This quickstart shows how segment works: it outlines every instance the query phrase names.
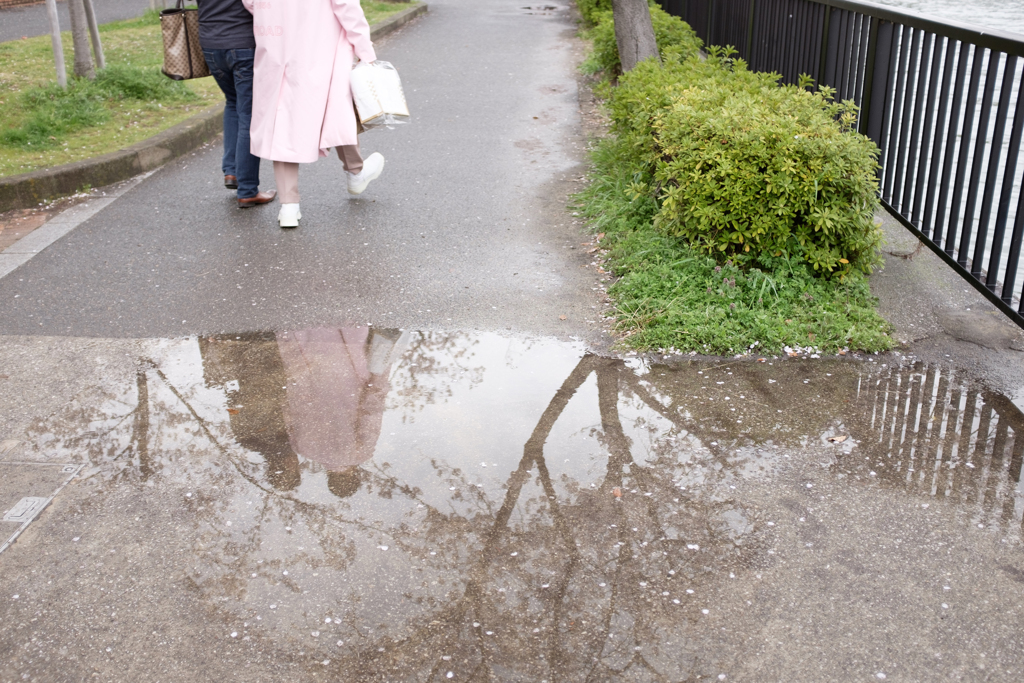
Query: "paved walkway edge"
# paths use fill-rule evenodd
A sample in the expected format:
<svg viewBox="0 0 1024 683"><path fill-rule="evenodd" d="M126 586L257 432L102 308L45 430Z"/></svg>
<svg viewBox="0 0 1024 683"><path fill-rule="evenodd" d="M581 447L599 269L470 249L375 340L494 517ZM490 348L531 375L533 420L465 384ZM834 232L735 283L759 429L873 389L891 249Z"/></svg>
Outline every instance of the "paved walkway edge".
<svg viewBox="0 0 1024 683"><path fill-rule="evenodd" d="M64 211L35 230L26 235L0 253L0 278L4 277L28 261L43 250L112 203L118 198L150 176L155 171L149 171L138 175L102 196L97 196Z"/></svg>
<svg viewBox="0 0 1024 683"><path fill-rule="evenodd" d="M217 104L159 134L121 150L91 159L0 179L0 212L34 207L47 200L76 193L86 186L103 187L155 169L173 159L188 153L222 132L222 118L223 104ZM428 5L423 3L399 12L371 27L371 38L377 39L392 32L428 10Z"/></svg>

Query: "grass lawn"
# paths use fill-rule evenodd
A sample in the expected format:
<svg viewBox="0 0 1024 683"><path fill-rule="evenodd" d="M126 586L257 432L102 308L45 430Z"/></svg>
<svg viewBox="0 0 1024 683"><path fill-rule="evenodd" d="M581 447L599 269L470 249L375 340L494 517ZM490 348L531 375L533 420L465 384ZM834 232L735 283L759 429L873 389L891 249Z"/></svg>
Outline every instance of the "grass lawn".
<svg viewBox="0 0 1024 683"><path fill-rule="evenodd" d="M90 119L101 123L85 126L61 135L44 136L43 141L17 143L0 139L0 176L9 176L89 158L112 152L148 138L223 100L223 96L212 77L188 81L165 97L150 99L136 99L129 97L111 97L90 105ZM49 35L0 43L0 119L5 133L21 128L32 114L31 101L45 100L55 81L51 44ZM107 65L158 74L162 64L162 45L158 13L149 12L141 18L102 25L100 28ZM415 3L362 2L368 21L372 24L409 7ZM73 51L71 33L65 31L63 39L68 76L73 73ZM55 110L51 116L68 117L67 110Z"/></svg>

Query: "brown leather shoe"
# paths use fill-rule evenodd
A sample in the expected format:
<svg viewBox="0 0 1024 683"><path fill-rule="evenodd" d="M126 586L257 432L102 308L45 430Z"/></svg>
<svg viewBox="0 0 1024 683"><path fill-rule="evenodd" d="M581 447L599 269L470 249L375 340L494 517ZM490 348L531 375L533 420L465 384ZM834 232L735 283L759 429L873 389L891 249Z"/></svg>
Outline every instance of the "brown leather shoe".
<svg viewBox="0 0 1024 683"><path fill-rule="evenodd" d="M236 176L232 175L224 175L224 186L229 189L236 190L238 187L237 180Z"/></svg>
<svg viewBox="0 0 1024 683"><path fill-rule="evenodd" d="M276 190L272 190L265 192L261 192L253 197L247 198L241 198L237 199L239 208L246 208L258 205L270 203L276 198Z"/></svg>

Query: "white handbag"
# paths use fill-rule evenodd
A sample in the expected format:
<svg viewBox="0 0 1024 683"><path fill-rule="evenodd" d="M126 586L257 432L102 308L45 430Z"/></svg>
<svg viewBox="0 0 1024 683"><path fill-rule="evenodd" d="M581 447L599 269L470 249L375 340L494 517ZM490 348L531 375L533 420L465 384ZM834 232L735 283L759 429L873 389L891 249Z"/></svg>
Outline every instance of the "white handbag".
<svg viewBox="0 0 1024 683"><path fill-rule="evenodd" d="M378 61L371 63L361 62L352 69L350 80L353 100L360 123L367 128L383 125L389 126L393 124L408 122L410 114L397 70L389 62Z"/></svg>

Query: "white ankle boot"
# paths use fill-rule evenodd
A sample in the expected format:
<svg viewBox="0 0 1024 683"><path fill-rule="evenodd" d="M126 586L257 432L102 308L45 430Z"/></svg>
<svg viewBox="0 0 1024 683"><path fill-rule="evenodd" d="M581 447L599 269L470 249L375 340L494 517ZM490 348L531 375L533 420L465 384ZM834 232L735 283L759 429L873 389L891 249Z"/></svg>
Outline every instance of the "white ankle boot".
<svg viewBox="0 0 1024 683"><path fill-rule="evenodd" d="M346 172L348 192L354 195L361 194L366 188L371 181L379 177L384 166L384 157L379 153L374 153L364 160L362 170L357 174L350 173Z"/></svg>
<svg viewBox="0 0 1024 683"><path fill-rule="evenodd" d="M280 227L285 228L291 228L298 227L300 217L301 219L300 207L298 203L282 203L280 209L278 219Z"/></svg>

